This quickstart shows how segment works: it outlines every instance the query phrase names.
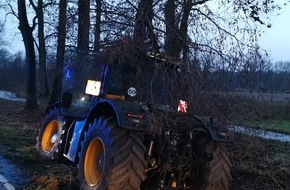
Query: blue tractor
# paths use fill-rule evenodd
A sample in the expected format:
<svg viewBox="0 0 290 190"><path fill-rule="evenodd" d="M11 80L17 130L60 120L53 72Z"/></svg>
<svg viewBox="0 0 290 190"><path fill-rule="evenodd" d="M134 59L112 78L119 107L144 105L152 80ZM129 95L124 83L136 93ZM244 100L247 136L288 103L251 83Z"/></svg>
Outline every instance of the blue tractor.
<svg viewBox="0 0 290 190"><path fill-rule="evenodd" d="M188 189L225 190L229 188L231 164L229 160L229 156L223 144L231 141L231 136L226 129L209 117L198 117L191 113L190 108L194 106L186 99L190 92L183 78L185 70L180 62L155 53L140 52L127 55L123 50L122 46L109 52L93 56L72 54L64 69L61 101L51 107L40 129L37 141L37 150L43 157L56 160L65 158L74 163L78 171L78 177L80 189L99 190L172 189Z"/></svg>

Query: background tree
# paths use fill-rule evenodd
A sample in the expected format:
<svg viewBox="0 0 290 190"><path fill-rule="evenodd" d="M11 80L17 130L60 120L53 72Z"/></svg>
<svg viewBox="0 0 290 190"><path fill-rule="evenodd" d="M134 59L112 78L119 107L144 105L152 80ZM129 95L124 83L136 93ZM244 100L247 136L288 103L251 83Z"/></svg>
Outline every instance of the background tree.
<svg viewBox="0 0 290 190"><path fill-rule="evenodd" d="M90 0L79 0L78 3L78 35L77 42L78 40L77 49L84 53L89 51L89 42L90 16Z"/></svg>
<svg viewBox="0 0 290 190"><path fill-rule="evenodd" d="M94 36L95 34L94 41L94 50L95 52L99 52L100 50L100 45L101 29L101 22L102 6L102 0L96 0L95 9L96 18L95 19L95 31Z"/></svg>
<svg viewBox="0 0 290 190"><path fill-rule="evenodd" d="M38 71L39 78L39 93L41 96L45 96L49 94L49 90L47 77L46 62L46 47L45 43L44 24L44 17L43 10L44 6L43 4L43 0L38 0L37 3L37 7L35 4L33 1L34 0L28 0L31 2L30 3L35 11L38 22L37 24L38 28L37 27L38 31L37 33L38 35L38 43L39 63L39 73Z"/></svg>
<svg viewBox="0 0 290 190"><path fill-rule="evenodd" d="M54 79L52 92L50 98L47 109L56 102L61 100L61 96L60 98L61 93L62 77L63 69L65 54L65 50L66 30L66 19L67 1L65 0L60 0L59 5L58 27L57 44L56 64L55 69L54 69L56 74Z"/></svg>
<svg viewBox="0 0 290 190"><path fill-rule="evenodd" d="M154 33L154 30L152 22L153 20L153 0L140 0L138 7L136 11L135 25L134 28L133 40L136 45L142 48L144 47L146 39L150 41L149 42L152 47L153 51L158 52L159 52L158 44L157 43L157 39Z"/></svg>
<svg viewBox="0 0 290 190"><path fill-rule="evenodd" d="M26 5L26 1L24 0L17 0L18 10L19 25L19 29L21 32L23 38L25 49L26 54L27 74L27 93L25 109L32 109L38 107L37 99L36 78L36 63L34 46L33 39L34 41L33 35L33 31L36 25L34 21L32 26L29 25L27 16Z"/></svg>
<svg viewBox="0 0 290 190"><path fill-rule="evenodd" d="M35 4L33 1L34 0L29 0L30 4L33 8L36 14L37 22L38 20L37 27L37 31L38 47L37 45L38 52L39 58L38 56L39 70L39 93L41 96L45 96L49 94L48 82L47 80L46 61L46 48L45 43L44 24L44 19L43 8L44 10L43 0L38 0L37 3L37 7Z"/></svg>

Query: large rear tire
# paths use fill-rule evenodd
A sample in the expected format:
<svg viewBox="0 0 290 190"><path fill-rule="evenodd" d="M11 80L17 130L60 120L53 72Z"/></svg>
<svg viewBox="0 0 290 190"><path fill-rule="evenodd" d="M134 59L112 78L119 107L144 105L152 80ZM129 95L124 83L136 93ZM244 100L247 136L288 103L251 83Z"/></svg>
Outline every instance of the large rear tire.
<svg viewBox="0 0 290 190"><path fill-rule="evenodd" d="M228 190L229 188L229 184L232 178L230 172L232 166L229 159L229 154L228 152L222 144L217 142L209 141L207 145L206 146L206 150L212 154L212 159L207 165L207 174L205 180L205 182L202 189L207 190Z"/></svg>
<svg viewBox="0 0 290 190"><path fill-rule="evenodd" d="M38 152L39 152L42 157L57 160L59 160L62 156L63 151L64 147L65 133L64 126L66 122L65 122L64 118L60 113L60 108L54 108L48 113L44 122L39 132L39 136L37 138L37 143L36 147Z"/></svg>
<svg viewBox="0 0 290 190"><path fill-rule="evenodd" d="M140 189L140 185L143 180L145 180L145 170L146 164L144 156L145 152L145 148L143 144L143 133L123 130L118 127L116 121L111 118L102 117L98 119L95 119L93 123L89 125L88 129L84 134L84 139L81 143L81 150L79 154L78 174L78 178L80 182L80 189L97 190L131 190Z"/></svg>
<svg viewBox="0 0 290 190"><path fill-rule="evenodd" d="M229 184L232 178L230 172L232 166L229 159L229 154L222 144L218 142L213 141L206 135L204 134L199 136L194 140L193 145L193 153L196 160L195 162L197 167L194 168L197 170L192 172L196 174L197 178L196 176L195 182L191 188L191 189L212 190L229 190Z"/></svg>

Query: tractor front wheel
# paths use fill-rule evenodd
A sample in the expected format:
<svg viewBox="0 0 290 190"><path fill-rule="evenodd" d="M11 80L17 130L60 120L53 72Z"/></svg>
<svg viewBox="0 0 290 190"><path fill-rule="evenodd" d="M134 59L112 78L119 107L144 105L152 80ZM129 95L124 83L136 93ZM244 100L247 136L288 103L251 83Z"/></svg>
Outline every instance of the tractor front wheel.
<svg viewBox="0 0 290 190"><path fill-rule="evenodd" d="M39 136L37 138L37 144L36 146L38 151L42 157L57 160L61 158L61 155L63 151L64 145L65 132L64 127L65 123L64 117L60 115L60 110L59 108L55 108L51 110L47 116L39 132Z"/></svg>

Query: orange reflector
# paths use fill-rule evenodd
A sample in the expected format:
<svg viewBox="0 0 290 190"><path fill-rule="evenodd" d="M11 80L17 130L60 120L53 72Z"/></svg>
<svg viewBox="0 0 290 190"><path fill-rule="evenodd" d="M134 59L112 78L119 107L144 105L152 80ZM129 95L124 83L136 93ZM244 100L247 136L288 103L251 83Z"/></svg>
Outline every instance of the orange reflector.
<svg viewBox="0 0 290 190"><path fill-rule="evenodd" d="M110 94L105 94L105 98L116 100L124 100L125 98L125 96L114 95Z"/></svg>
<svg viewBox="0 0 290 190"><path fill-rule="evenodd" d="M177 186L177 185L176 181L172 181L171 183L171 187L176 188Z"/></svg>

